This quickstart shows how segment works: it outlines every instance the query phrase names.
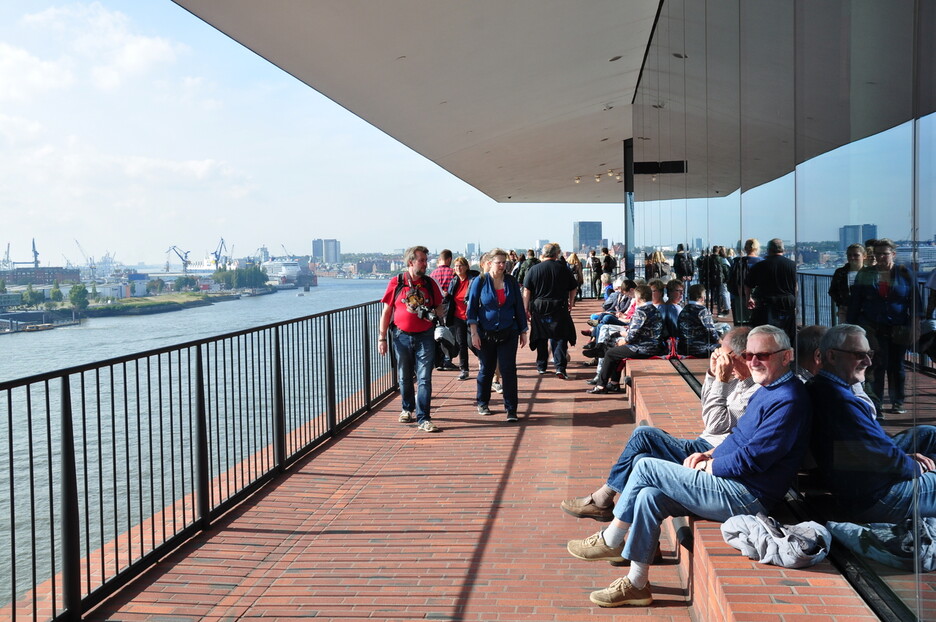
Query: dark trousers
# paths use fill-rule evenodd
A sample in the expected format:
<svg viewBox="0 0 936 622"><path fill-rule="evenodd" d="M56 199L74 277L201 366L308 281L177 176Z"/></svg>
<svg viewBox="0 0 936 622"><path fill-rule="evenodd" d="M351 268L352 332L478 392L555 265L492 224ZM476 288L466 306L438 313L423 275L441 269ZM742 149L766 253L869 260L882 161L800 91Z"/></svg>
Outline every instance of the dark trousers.
<svg viewBox="0 0 936 622"><path fill-rule="evenodd" d="M469 367L468 348L470 340L467 321L456 318L452 318L450 327L455 337L458 346L459 364L460 371L468 371Z"/></svg>
<svg viewBox="0 0 936 622"><path fill-rule="evenodd" d="M543 371L547 369L549 349L552 349L553 355L553 364L556 371L564 373L566 369L567 341L563 339L540 339L537 344L536 349L536 365L538 370Z"/></svg>
<svg viewBox="0 0 936 622"><path fill-rule="evenodd" d="M503 391L503 397L505 409L508 413L516 413L518 405L517 373L516 362L519 334L515 334L511 337L498 343L485 339L481 339L481 346L479 355L480 369L477 379L476 401L478 405L488 405L491 397L492 383L495 371L499 366Z"/></svg>
<svg viewBox="0 0 936 622"><path fill-rule="evenodd" d="M643 354L634 350L627 345L613 347L607 350L602 362L598 386L607 387L608 383L612 380L616 382L620 380L621 373L618 367L621 361L629 358L640 359L649 358L650 355Z"/></svg>

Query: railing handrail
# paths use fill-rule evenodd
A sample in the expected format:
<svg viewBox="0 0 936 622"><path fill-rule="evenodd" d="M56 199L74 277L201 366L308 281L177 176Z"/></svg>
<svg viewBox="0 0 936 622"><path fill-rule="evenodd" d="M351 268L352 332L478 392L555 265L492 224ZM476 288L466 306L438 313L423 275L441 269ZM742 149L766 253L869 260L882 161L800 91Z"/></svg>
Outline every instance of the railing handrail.
<svg viewBox="0 0 936 622"><path fill-rule="evenodd" d="M59 369L5 381L0 381L0 391L11 389L30 384L61 378L62 376L76 374L112 365L117 365L139 359L155 356L249 334L261 331L363 307L373 304L379 301L371 301L309 315L262 325L152 349Z"/></svg>

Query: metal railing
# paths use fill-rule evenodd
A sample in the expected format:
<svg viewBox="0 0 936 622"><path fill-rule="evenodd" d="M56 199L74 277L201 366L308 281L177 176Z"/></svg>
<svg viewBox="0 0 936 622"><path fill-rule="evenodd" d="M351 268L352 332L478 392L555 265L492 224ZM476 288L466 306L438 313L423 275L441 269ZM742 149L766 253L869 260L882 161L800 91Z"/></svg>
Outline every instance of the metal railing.
<svg viewBox="0 0 936 622"><path fill-rule="evenodd" d="M389 357L377 357L375 338L382 306L375 302L7 382L0 382L0 573L8 587L0 617L13 620L74 620L194 534L208 527L214 519L397 388Z"/></svg>

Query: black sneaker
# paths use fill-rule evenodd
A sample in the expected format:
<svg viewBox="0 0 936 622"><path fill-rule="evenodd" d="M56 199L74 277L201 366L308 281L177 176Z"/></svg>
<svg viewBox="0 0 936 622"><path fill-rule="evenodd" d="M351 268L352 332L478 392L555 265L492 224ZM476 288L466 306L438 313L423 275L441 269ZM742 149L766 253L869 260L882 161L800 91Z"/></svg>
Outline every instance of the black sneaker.
<svg viewBox="0 0 936 622"><path fill-rule="evenodd" d="M516 413L514 412L508 412L507 415L507 422L518 422L518 418Z"/></svg>
<svg viewBox="0 0 936 622"><path fill-rule="evenodd" d="M544 369L537 369L538 374L542 375L546 374L546 370Z"/></svg>
<svg viewBox="0 0 936 622"><path fill-rule="evenodd" d="M469 378L469 373L467 370L463 370L458 377L458 380L462 381L470 379Z"/></svg>
<svg viewBox="0 0 936 622"><path fill-rule="evenodd" d="M904 414L907 412L902 403L894 403L892 407L890 412L897 414Z"/></svg>
<svg viewBox="0 0 936 622"><path fill-rule="evenodd" d="M556 371L555 373L556 377L560 378L560 379L564 380L568 379L568 377L565 371Z"/></svg>
<svg viewBox="0 0 936 622"><path fill-rule="evenodd" d="M593 386L597 385L600 379L599 376L596 376L585 382L589 385Z"/></svg>

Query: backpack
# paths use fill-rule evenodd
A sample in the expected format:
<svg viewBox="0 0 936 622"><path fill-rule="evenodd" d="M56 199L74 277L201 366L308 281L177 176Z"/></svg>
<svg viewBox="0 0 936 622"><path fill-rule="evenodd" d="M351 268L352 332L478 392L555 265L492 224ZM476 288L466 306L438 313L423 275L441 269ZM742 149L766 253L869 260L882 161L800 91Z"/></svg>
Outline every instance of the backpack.
<svg viewBox="0 0 936 622"><path fill-rule="evenodd" d="M613 256L609 254L602 257L602 266L603 272L609 273L613 273L617 267L617 263Z"/></svg>
<svg viewBox="0 0 936 622"><path fill-rule="evenodd" d="M681 252L676 254L674 261L677 276L682 277L692 277L694 274L694 263L692 257L686 252Z"/></svg>

